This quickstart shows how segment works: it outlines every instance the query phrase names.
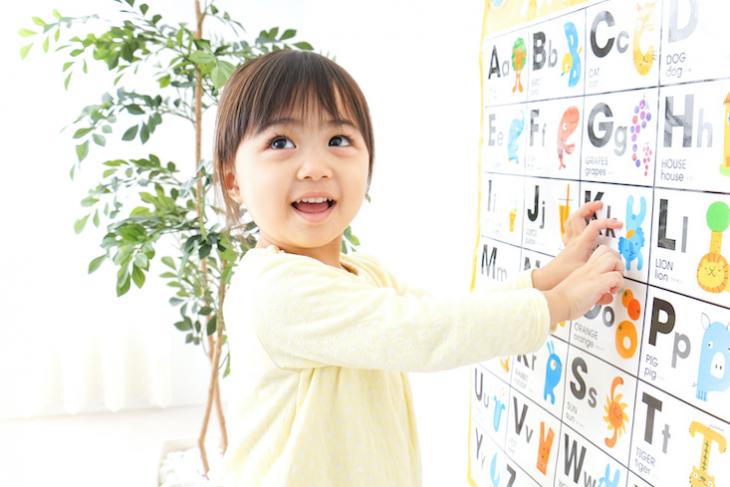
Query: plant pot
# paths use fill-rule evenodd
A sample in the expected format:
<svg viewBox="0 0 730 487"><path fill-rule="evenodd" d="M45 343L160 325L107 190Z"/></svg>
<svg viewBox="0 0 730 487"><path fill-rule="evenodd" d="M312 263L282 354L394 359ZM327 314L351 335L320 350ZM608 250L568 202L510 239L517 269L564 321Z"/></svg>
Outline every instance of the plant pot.
<svg viewBox="0 0 730 487"><path fill-rule="evenodd" d="M156 478L156 485L167 487L183 486L188 487L222 487L220 475L222 464L222 454L216 442L206 442L206 451L209 465L208 480L203 475L203 468L197 438L179 438L177 439L167 440L162 443Z"/></svg>

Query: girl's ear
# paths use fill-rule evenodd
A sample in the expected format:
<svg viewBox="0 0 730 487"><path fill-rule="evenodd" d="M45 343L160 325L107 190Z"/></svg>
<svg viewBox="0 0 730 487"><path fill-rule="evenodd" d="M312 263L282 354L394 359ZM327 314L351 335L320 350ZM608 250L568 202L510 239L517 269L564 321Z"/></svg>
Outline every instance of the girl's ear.
<svg viewBox="0 0 730 487"><path fill-rule="evenodd" d="M242 202L239 188L237 184L235 174L231 172L226 172L224 178L225 185L226 189L231 197L240 205Z"/></svg>

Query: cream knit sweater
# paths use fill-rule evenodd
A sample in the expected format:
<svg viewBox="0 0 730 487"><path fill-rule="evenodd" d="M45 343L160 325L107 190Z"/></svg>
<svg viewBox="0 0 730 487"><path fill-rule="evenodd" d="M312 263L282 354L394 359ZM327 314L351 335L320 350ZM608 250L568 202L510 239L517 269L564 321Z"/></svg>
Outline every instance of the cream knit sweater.
<svg viewBox="0 0 730 487"><path fill-rule="evenodd" d="M438 371L482 362L496 356L534 352L542 346L549 332L549 309L543 294L532 287L530 270L521 273L515 279L496 288L437 295L400 283L374 257L360 253L343 254L339 257L351 273L306 256L286 253L273 246L248 250L232 279L223 308L231 356L227 417L229 444L224 458L226 487L341 487L416 487L421 485L421 461L410 386L406 372Z"/></svg>

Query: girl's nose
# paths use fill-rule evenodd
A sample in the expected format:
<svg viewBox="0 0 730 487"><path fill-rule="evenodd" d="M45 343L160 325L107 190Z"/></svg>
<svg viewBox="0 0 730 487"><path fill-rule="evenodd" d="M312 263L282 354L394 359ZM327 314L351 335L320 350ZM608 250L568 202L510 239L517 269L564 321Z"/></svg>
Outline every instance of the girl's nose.
<svg viewBox="0 0 730 487"><path fill-rule="evenodd" d="M298 170L298 176L300 179L309 178L317 180L323 177L332 178L332 170L326 156L313 154L305 158Z"/></svg>

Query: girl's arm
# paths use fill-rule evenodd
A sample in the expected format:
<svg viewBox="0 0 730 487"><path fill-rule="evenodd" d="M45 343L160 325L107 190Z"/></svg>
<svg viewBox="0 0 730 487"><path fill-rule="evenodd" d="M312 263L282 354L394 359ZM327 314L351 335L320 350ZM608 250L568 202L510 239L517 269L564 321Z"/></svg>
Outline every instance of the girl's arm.
<svg viewBox="0 0 730 487"><path fill-rule="evenodd" d="M540 289L535 285L534 280L533 271L537 271L539 269L530 269L519 272L512 278L502 282L487 281L486 288L490 290L509 290L522 289L534 287Z"/></svg>
<svg viewBox="0 0 730 487"><path fill-rule="evenodd" d="M245 270L248 283L247 315L261 343L273 361L281 368L305 368L327 366L424 372L443 370L480 362L496 356L531 352L539 349L547 337L550 324L550 310L544 293L534 288L504 291L477 291L434 295L421 290L400 293L394 287L379 287L312 258L287 254L275 254L255 261ZM394 281L392 277L376 265L371 268Z"/></svg>

